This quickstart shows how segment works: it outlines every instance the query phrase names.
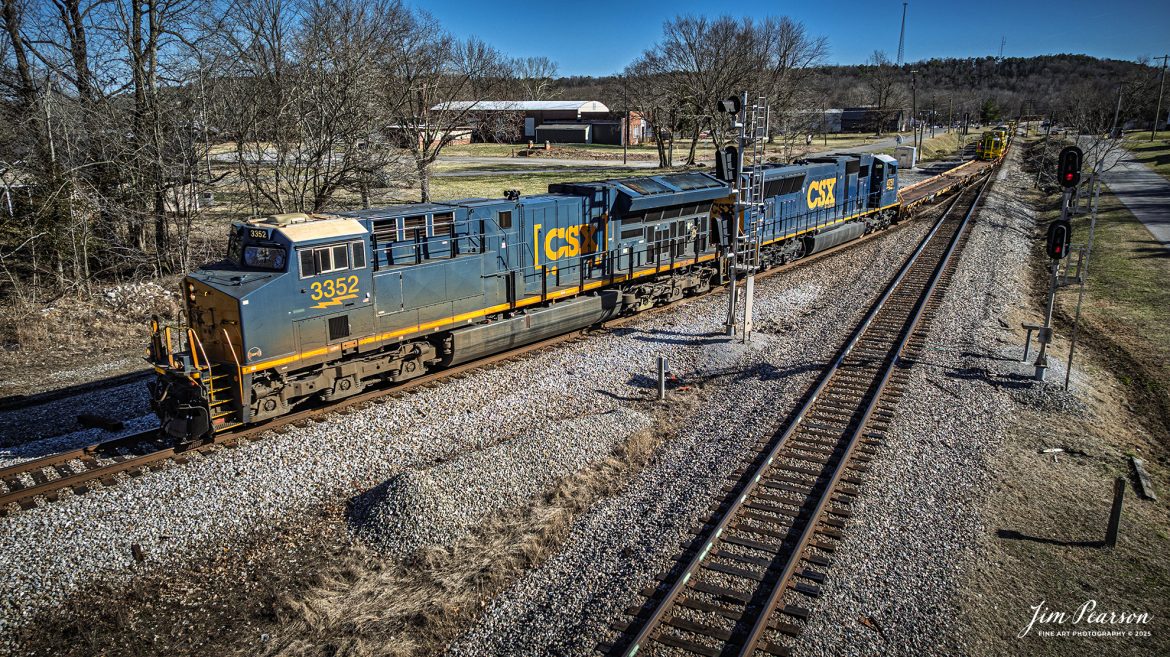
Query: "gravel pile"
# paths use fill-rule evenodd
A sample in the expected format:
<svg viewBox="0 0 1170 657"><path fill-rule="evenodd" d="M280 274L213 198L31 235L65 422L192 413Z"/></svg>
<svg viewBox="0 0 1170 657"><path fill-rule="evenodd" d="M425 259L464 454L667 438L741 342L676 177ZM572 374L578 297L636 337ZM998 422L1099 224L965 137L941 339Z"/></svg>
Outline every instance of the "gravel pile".
<svg viewBox="0 0 1170 657"><path fill-rule="evenodd" d="M1014 306L1026 306L1030 221L1016 198L1029 183L1027 177L1005 166L985 208L976 221L953 282L931 330L928 351L915 367L888 438L861 493L842 549L836 554L829 581L794 654L799 656L969 654L954 596L969 571L980 566L976 538L988 532L976 510L991 478L985 463L1000 443L1016 397L1045 405L1066 403L1069 394L1052 385L1031 384L1032 364L1018 362L1021 346L999 321ZM1063 380L1063 370L1053 362L1048 381Z"/></svg>
<svg viewBox="0 0 1170 657"><path fill-rule="evenodd" d="M452 544L495 512L517 510L562 479L607 456L619 443L652 424L647 415L622 407L609 412L578 417L541 427L488 448L461 455L450 461L430 468L403 472L361 497L355 504L358 534L391 555L406 556L421 548Z"/></svg>

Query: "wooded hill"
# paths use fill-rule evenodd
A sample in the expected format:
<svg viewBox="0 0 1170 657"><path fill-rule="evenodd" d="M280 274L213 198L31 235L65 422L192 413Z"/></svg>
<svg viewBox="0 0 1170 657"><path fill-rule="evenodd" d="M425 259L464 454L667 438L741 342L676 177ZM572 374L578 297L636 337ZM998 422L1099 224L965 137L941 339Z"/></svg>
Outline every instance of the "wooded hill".
<svg viewBox="0 0 1170 657"><path fill-rule="evenodd" d="M918 107L923 110L935 109L939 122L945 121L949 111L958 121L966 111L976 120L982 111L987 121L1027 114L1042 114L1064 120L1090 102L1106 107L1111 122L1120 83L1124 85L1121 123L1131 120L1148 124L1153 115L1161 68L1144 61L1123 61L1072 54L1063 54L999 59L994 57L929 59L897 67L885 61L878 52L868 65L818 67L811 83L817 103L811 108L877 105L911 107L911 70L917 71ZM621 108L620 75L600 77L574 76L556 80L561 97L595 99ZM882 77L889 77L890 98L879 104L877 88Z"/></svg>

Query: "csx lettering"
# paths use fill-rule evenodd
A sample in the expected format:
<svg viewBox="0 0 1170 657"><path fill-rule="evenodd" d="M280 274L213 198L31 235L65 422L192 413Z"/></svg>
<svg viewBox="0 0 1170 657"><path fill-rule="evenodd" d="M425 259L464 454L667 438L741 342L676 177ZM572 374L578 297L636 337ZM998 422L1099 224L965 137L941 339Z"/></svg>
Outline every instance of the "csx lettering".
<svg viewBox="0 0 1170 657"><path fill-rule="evenodd" d="M546 260L555 260L560 258L573 257L594 252L597 247L594 237L597 228L589 224L582 224L563 228L555 228L548 230L544 237L543 243Z"/></svg>
<svg viewBox="0 0 1170 657"><path fill-rule="evenodd" d="M835 206L834 186L837 181L835 177L810 183L807 192L807 205L811 209Z"/></svg>

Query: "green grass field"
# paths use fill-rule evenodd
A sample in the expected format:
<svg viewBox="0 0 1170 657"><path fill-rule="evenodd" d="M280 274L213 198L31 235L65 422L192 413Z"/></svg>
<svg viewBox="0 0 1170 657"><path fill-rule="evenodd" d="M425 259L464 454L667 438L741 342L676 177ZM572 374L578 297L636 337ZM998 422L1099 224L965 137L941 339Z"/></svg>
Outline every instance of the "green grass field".
<svg viewBox="0 0 1170 657"><path fill-rule="evenodd" d="M438 176L431 178L431 196L436 199L456 199L472 197L483 197L492 198L501 197L505 189L517 189L524 195L545 193L550 184L565 182L597 180L612 178L620 178L664 172L658 169L641 172L625 169L613 169L605 167L599 167L586 171L566 171L553 169L546 172L519 174L515 176L492 175L448 177ZM492 164L491 168L499 168Z"/></svg>
<svg viewBox="0 0 1170 657"><path fill-rule="evenodd" d="M1155 139L1150 141L1150 131L1134 131L1125 134L1125 145L1133 154L1137 160L1144 163L1162 176L1170 179L1170 131L1160 131L1156 133Z"/></svg>
<svg viewBox="0 0 1170 657"><path fill-rule="evenodd" d="M1136 362L1145 364L1147 385L1157 395L1166 396L1170 390L1170 254L1107 188L1103 188L1101 198L1082 319ZM1089 228L1089 215L1080 215L1073 220L1074 242L1087 240ZM1058 294L1059 305L1070 317L1075 310L1076 294ZM1059 211L1048 213L1054 217Z"/></svg>

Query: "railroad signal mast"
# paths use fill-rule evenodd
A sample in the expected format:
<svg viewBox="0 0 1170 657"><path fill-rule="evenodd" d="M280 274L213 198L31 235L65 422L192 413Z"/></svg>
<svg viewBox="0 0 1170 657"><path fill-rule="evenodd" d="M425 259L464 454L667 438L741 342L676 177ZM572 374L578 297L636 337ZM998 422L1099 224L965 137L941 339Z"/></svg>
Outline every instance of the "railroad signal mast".
<svg viewBox="0 0 1170 657"><path fill-rule="evenodd" d="M1069 255L1072 229L1068 218L1070 201L1074 190L1080 181L1083 153L1078 146L1069 146L1062 149L1058 157L1057 175L1059 184L1063 187L1061 217L1049 225L1046 244L1046 253L1051 260L1050 271L1050 290L1044 326L1040 329L1038 338L1040 348L1035 365L1035 379L1043 382L1047 366L1047 348L1052 338L1052 317L1054 309L1055 295L1059 284L1058 273L1060 262Z"/></svg>
<svg viewBox="0 0 1170 657"><path fill-rule="evenodd" d="M725 180L731 182L735 203L729 223L729 239L727 253L729 284L729 304L725 330L728 336L736 335L740 303L744 307L740 336L743 343L751 340L755 275L759 268L764 216L764 178L762 169L769 129L769 110L766 96L759 96L753 105L748 106L748 95L745 91L738 97L731 97L718 103L718 111L728 114L732 129L737 131L737 147L727 149L720 154L717 163ZM746 278L742 296L737 286L739 276ZM749 168L745 172L745 162Z"/></svg>

